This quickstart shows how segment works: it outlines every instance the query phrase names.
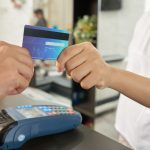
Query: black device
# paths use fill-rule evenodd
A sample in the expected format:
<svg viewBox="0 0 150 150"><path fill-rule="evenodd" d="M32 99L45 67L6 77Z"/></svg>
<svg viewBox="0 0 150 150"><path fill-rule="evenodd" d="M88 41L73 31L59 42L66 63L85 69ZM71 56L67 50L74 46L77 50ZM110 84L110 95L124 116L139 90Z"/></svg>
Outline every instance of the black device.
<svg viewBox="0 0 150 150"><path fill-rule="evenodd" d="M122 5L122 0L102 0L101 3L101 10L104 11L118 10L121 9Z"/></svg>
<svg viewBox="0 0 150 150"><path fill-rule="evenodd" d="M14 149L19 148L29 140L33 138L64 132L75 128L81 124L82 118L80 114L71 108L65 106L59 105L22 105L24 106L19 106L12 108L7 108L3 110L0 111L0 150Z"/></svg>

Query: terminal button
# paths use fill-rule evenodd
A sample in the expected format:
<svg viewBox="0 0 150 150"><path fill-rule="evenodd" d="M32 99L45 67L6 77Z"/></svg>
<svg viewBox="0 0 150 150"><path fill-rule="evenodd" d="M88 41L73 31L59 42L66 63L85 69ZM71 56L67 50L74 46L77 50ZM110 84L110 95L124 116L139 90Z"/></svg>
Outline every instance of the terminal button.
<svg viewBox="0 0 150 150"><path fill-rule="evenodd" d="M25 135L24 134L20 134L17 139L18 139L19 142L21 142L25 140Z"/></svg>

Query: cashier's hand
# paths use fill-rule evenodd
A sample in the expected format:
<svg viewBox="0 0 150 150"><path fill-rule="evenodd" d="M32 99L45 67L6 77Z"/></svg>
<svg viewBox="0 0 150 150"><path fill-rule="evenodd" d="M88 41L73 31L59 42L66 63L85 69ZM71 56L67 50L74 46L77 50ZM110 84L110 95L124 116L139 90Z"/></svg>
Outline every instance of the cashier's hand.
<svg viewBox="0 0 150 150"><path fill-rule="evenodd" d="M65 49L59 57L57 63L57 64L58 71L63 71L65 68L67 72L70 75L74 81L80 83L81 87L85 89L88 89L94 86L95 86L98 88L103 88L107 87L107 83L109 79L109 76L108 78L110 68L108 64L105 63L100 54L97 50L91 43L87 42L83 43L71 46Z"/></svg>
<svg viewBox="0 0 150 150"><path fill-rule="evenodd" d="M28 50L25 49L20 47L3 42L0 41L0 98L2 98L8 95L12 95L17 94L21 92L28 86L31 79L32 78L34 69L33 68L33 63L28 51Z"/></svg>

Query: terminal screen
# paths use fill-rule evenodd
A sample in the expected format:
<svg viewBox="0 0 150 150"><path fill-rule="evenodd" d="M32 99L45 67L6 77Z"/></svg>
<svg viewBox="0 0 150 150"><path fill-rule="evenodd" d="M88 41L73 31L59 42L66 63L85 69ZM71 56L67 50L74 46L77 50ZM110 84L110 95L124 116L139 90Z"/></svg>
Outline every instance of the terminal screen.
<svg viewBox="0 0 150 150"><path fill-rule="evenodd" d="M40 110L36 108L31 108L33 109L18 109L17 111L21 114L26 118L33 118L46 116L46 114Z"/></svg>

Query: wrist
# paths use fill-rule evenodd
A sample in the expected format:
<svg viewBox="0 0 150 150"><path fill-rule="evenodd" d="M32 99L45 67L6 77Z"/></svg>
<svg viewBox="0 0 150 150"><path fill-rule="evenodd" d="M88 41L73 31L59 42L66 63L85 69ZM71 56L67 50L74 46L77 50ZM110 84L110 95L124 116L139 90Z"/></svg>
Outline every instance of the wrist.
<svg viewBox="0 0 150 150"><path fill-rule="evenodd" d="M107 64L106 65L107 67L105 68L107 68L104 75L104 79L105 87L109 88L111 86L112 82L112 77L114 70L114 69L111 65Z"/></svg>
<svg viewBox="0 0 150 150"><path fill-rule="evenodd" d="M96 86L96 87L100 89L107 88L111 87L112 81L113 80L112 77L114 70L114 69L111 65L107 64L106 63L103 69L101 68L100 67L99 73L99 77L100 77Z"/></svg>
<svg viewBox="0 0 150 150"><path fill-rule="evenodd" d="M107 81L107 87L110 88L115 89L116 83L117 85L117 81L120 77L119 76L119 69L111 66L109 64L109 66L108 81L107 79L108 83Z"/></svg>

